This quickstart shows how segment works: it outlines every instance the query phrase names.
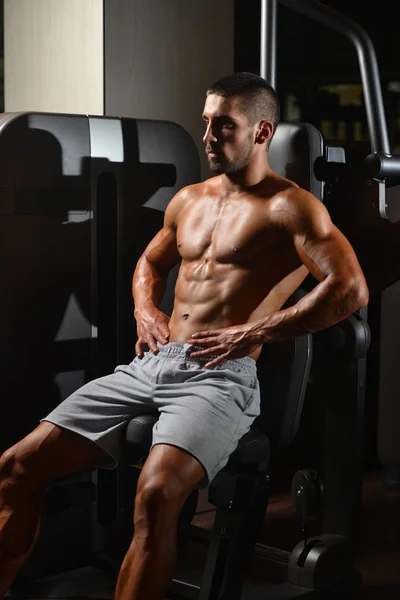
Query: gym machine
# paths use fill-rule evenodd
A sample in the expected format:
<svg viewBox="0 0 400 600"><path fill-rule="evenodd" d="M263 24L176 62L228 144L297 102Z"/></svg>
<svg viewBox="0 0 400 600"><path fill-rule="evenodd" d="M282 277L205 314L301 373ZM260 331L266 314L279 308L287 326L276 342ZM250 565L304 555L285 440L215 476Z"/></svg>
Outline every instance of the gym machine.
<svg viewBox="0 0 400 600"><path fill-rule="evenodd" d="M362 483L362 452L366 354L370 340L365 311L314 337L305 336L288 345L264 350L259 365L260 379L265 393L275 393L274 399L226 467L210 485L209 500L218 507L213 530L210 534L193 530L189 524L195 502L187 507L183 529L204 541L207 548L204 567L196 577L192 573L186 579L177 572L170 593L201 599L256 599L275 600L300 596L318 598L350 597L361 580L353 568L357 545ZM366 97L367 114L371 137L371 152L357 181L358 185L370 186L379 201L368 203L361 195L351 199L367 204L357 225L346 211L355 211L357 207L338 209L333 199L354 193L349 183L355 179L342 149L326 147L319 132L307 124L281 124L271 147L271 166L286 176L290 165L292 178L325 202L334 220L352 242L360 258L370 286L377 288L398 277L391 266L375 272L369 264L368 243L363 242L362 236L385 227L390 236L380 238L380 246L394 240L397 220L395 203L390 202L388 187L397 183L400 162L388 152L387 136L374 51L368 37L355 23L317 2L281 1L288 6L339 30L354 41L358 52ZM80 203L79 210L94 213L84 220L91 233L86 242L94 267L88 271L91 284L85 300L100 302L86 322L92 332L88 337L96 359L90 358L85 377L93 377L110 371L115 364L124 360L134 343L132 331L126 338L124 332L133 312L125 304L126 284L116 285L117 295L103 300L100 291L112 282L124 281L125 265L131 268L141 249L115 250L121 226L129 228L135 223L135 233L143 245L160 226L160 215L152 213L153 225L143 229L143 219L158 190L143 194L143 187L149 186L151 167L135 170L139 212L121 211L118 203L106 204L112 190L116 199L121 189L125 190L123 160L105 159L104 144L94 156L89 149L82 153L80 174L91 173L82 187L96 192L102 208ZM256 538L267 508L270 483L268 469L270 459L294 439L298 430L313 353L315 366L326 383L322 401L325 409L324 434L325 445L322 473L304 469L295 474L292 487L293 501L306 535L290 553L258 544ZM135 419L128 427L126 460L117 473L98 472L96 481L97 499L96 525L103 524L96 536L104 535L105 545L112 552L118 544L118 532L128 521L128 503L131 510L137 467L145 458L152 423ZM252 551L287 566L287 581L272 585L253 586L245 580L244 566ZM46 582L44 577L36 588L34 578L22 576L11 591L10 597L62 597L82 595L82 585L58 586L54 578ZM276 2L263 2L263 49L276 40ZM98 117L96 126L103 131L117 122L134 133L141 124L135 120L113 120ZM322 509L322 535L309 537L307 531L309 519ZM86 560L98 573L109 572L98 548ZM33 205L51 206L51 183L37 188L47 187L47 194L37 193ZM175 187L177 171L163 165L163 186ZM57 197L65 198L70 194L69 181L58 186ZM20 206L30 206L26 190L14 196ZM70 117L68 135L72 140L79 118ZM186 184L197 180L197 170L188 166ZM273 60L263 58L272 78L275 69ZM65 115L54 116L52 131L58 128ZM262 366L276 364L271 380ZM25 114L13 117L15 121L39 117ZM136 161L153 163L154 143L147 159ZM101 316L115 314L115 322L107 323ZM10 135L11 128L1 127L0 136ZM72 154L69 162L63 158L62 165L74 164ZM150 148L145 135L142 139L146 148ZM148 121L147 128L159 126ZM93 203L95 192L88 191ZM80 381L69 382L70 389ZM191 153L194 166L198 159ZM370 226L363 230L365 220ZM96 215L102 217L97 225Z"/></svg>

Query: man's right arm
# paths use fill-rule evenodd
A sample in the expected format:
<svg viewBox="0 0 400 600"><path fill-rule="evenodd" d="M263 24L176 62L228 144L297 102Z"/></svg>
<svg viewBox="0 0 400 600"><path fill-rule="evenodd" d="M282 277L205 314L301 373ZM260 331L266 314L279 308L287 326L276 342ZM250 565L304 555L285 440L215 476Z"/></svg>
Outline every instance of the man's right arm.
<svg viewBox="0 0 400 600"><path fill-rule="evenodd" d="M157 309L165 292L167 276L172 267L179 262L180 258L177 245L176 233L178 216L182 208L190 198L190 188L184 188L176 194L167 207L165 214L163 227L156 235L148 245L137 263L133 276L132 291L135 307L135 318L137 322L137 328L138 340L135 348L136 354L140 359L143 355L143 347L146 343L154 353L158 353L157 341L163 344L167 343L169 336L169 317Z"/></svg>

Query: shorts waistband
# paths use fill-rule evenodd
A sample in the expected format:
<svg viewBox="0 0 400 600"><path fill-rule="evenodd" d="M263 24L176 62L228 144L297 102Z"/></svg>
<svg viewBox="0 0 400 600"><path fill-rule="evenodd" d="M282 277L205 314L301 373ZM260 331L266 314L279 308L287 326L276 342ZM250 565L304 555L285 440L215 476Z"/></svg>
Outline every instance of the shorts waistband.
<svg viewBox="0 0 400 600"><path fill-rule="evenodd" d="M203 357L191 357L190 353L198 350L202 350L205 348L186 343L171 342L165 345L156 342L159 349L158 357L167 358L180 357L186 361L199 364L205 364L218 356ZM224 361L218 368L229 368L235 371L246 371L250 374L256 374L256 360L250 357L243 357L241 358Z"/></svg>

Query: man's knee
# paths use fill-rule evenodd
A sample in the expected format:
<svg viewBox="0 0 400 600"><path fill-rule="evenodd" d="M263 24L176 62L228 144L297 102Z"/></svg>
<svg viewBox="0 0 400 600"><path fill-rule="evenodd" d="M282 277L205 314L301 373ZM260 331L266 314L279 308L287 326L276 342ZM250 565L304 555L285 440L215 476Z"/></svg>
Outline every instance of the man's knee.
<svg viewBox="0 0 400 600"><path fill-rule="evenodd" d="M183 484L180 478L172 472L165 471L142 478L139 482L135 500L134 522L136 535L140 532L146 535L156 534L158 531L167 527L175 527L178 520L183 505L191 490L187 486Z"/></svg>
<svg viewBox="0 0 400 600"><path fill-rule="evenodd" d="M29 481L36 485L48 485L58 478L67 476L75 472L101 464L107 456L106 452L90 440L78 434L45 421L6 452L4 460L4 468L8 471L11 467L14 474L25 481Z"/></svg>
<svg viewBox="0 0 400 600"><path fill-rule="evenodd" d="M24 495L24 493L28 488L33 486L28 483L31 479L28 474L26 469L19 459L17 450L13 447L4 452L0 459L0 504L4 502L11 505L20 500Z"/></svg>
<svg viewBox="0 0 400 600"><path fill-rule="evenodd" d="M52 457L49 451L46 462L43 449L42 439L35 437L36 429L32 433L23 438L14 445L5 451L0 458L0 490L6 488L14 487L45 488L49 482L46 473L45 462L50 463Z"/></svg>
<svg viewBox="0 0 400 600"><path fill-rule="evenodd" d="M195 458L188 453L171 445L160 444L154 446L147 459L139 479L135 501L134 518L135 540L150 548L152 540L157 544L160 538L165 540L171 538L175 534L180 515L184 504L189 495L204 476L204 468Z"/></svg>
<svg viewBox="0 0 400 600"><path fill-rule="evenodd" d="M0 457L0 482L11 479L16 480L22 478L26 474L26 470L23 465L19 459L18 452L15 446L13 446L5 451Z"/></svg>
<svg viewBox="0 0 400 600"><path fill-rule="evenodd" d="M164 507L170 510L174 507L178 507L181 502L183 503L189 492L186 487L182 485L181 479L172 472L163 471L159 473L154 473L149 476L142 478L139 482L136 496L135 505L144 508L149 512L157 512Z"/></svg>
<svg viewBox="0 0 400 600"><path fill-rule="evenodd" d="M0 458L0 489L6 487L18 484L40 483L41 477L33 471L29 460L30 454L33 454L33 449L30 453L25 447L22 453L19 447L19 444L17 444L6 450Z"/></svg>

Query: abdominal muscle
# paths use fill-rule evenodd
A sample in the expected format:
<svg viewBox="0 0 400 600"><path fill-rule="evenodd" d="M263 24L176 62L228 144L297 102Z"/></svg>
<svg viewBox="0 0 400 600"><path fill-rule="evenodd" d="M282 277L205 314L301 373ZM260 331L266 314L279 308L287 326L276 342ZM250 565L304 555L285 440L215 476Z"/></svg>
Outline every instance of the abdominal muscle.
<svg viewBox="0 0 400 600"><path fill-rule="evenodd" d="M232 265L215 263L206 269L199 269L199 263L182 263L175 290L175 303L169 324L170 332L169 342L186 343L193 334L200 331L223 328L252 322L262 319L279 310L308 274L306 267L300 267L276 282L276 273L273 281L268 281L268 275L263 267L262 274L257 268L251 271ZM249 355L256 360L261 353L262 345Z"/></svg>

